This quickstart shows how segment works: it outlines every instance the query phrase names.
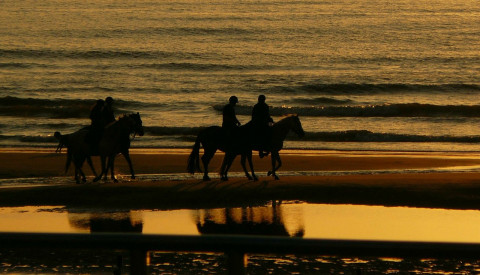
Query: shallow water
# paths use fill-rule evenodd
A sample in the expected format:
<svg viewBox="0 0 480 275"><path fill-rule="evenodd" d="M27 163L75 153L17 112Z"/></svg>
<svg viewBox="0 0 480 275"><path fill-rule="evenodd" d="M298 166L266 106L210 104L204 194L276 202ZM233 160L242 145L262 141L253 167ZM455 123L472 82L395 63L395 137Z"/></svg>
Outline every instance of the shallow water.
<svg viewBox="0 0 480 275"><path fill-rule="evenodd" d="M308 204L297 202L285 202L260 206L229 208L205 209L155 210L123 211L42 206L38 207L10 207L0 208L0 232L41 232L62 233L127 232L149 234L196 235L209 234L236 234L301 237L306 238L374 240L415 241L460 242L480 243L480 210L461 210L349 205Z"/></svg>
<svg viewBox="0 0 480 275"><path fill-rule="evenodd" d="M269 203L265 205L229 208L123 211L112 209L84 209L50 206L28 207L0 207L0 232L39 232L64 233L125 232L147 234L194 235L211 234L240 234L310 238L335 239L456 242L480 243L480 210L461 210L349 205L308 204L300 202ZM412 274L471 274L480 271L480 261L476 259L437 259L354 257L283 255L248 254L247 274L365 274L389 274L402 272ZM0 249L0 274L30 274L34 273L51 274L110 274L117 271L128 272L130 265L128 253L120 251L90 251L66 249L60 250L44 249L24 250L20 249L10 250ZM164 252L149 252L149 274L226 274L226 256L220 253ZM123 257L123 262L118 262L119 257Z"/></svg>

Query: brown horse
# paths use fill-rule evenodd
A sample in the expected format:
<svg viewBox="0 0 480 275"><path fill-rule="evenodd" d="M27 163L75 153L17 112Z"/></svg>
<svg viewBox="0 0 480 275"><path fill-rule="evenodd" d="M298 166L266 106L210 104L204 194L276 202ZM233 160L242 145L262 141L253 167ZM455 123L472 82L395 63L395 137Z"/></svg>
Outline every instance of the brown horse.
<svg viewBox="0 0 480 275"><path fill-rule="evenodd" d="M132 179L135 178L133 167L129 156L130 140L130 134L142 136L144 135L144 131L141 119L139 113L126 115L109 125L105 129L99 144L99 154L101 159L102 171L94 180L94 182L100 180L104 174L106 181L109 168L111 171L111 178L114 182L118 182L114 174L114 164L115 156L121 153L126 159L130 169ZM108 157L108 165L105 164Z"/></svg>
<svg viewBox="0 0 480 275"><path fill-rule="evenodd" d="M271 156L272 170L268 171L267 175L271 175L277 180L280 178L276 175L276 171L282 166L282 162L280 157L279 152L283 147L284 140L286 139L288 133L292 131L300 137L304 137L305 133L299 118L297 114L288 115L273 125L271 129L271 136L269 141L264 150L271 152ZM233 151L229 151L231 152L226 152L224 160L224 165L222 165L222 169L221 173L226 177L229 169L237 153L238 152ZM260 149L253 143L253 145L251 149L257 151ZM250 153L251 156L251 150Z"/></svg>
<svg viewBox="0 0 480 275"><path fill-rule="evenodd" d="M74 175L75 180L78 185L81 182L86 182L86 177L82 169L83 164L86 159L95 177L98 176L93 165L90 155L85 155L83 150L89 150L89 147L85 145L85 149L77 145L82 144L88 131L88 127L79 130L73 133L64 135L57 131L53 135L60 141L55 152L60 153L65 146L67 149L67 157L65 169L65 173L67 173L69 168L72 161L73 160L75 168Z"/></svg>
<svg viewBox="0 0 480 275"><path fill-rule="evenodd" d="M187 171L193 174L196 171L202 171L200 167L199 154L200 147L203 146L204 150L204 154L202 158L204 169L204 180L209 180L208 171L208 164L218 149L225 152L225 156L220 171L221 180L228 180L228 171L237 155L241 155L242 158L241 163L247 178L257 180L253 167L252 160L252 150L260 150L255 144L251 127L248 122L245 126L240 127L239 131L232 139L228 141L222 128L217 126L212 126L207 128L200 132L188 160ZM282 163L280 157L279 152L283 147L283 143L289 131L295 132L298 136L303 137L305 134L298 115L289 115L284 118L272 126L271 133L271 138L266 149L271 152L272 170L268 172L268 175L272 175L275 179L279 179L275 172L281 167ZM253 177L248 174L245 163L248 158Z"/></svg>
<svg viewBox="0 0 480 275"><path fill-rule="evenodd" d="M283 143L287 135L291 130L301 138L305 137L305 133L304 131L298 115L288 115L283 119L274 124L272 128L272 133L268 149L271 153L272 170L268 171L268 175L272 175L277 181L279 179L275 172L282 166L282 162L280 157L279 152L283 147Z"/></svg>
<svg viewBox="0 0 480 275"><path fill-rule="evenodd" d="M235 152L235 156L241 154L242 156L241 163L246 176L250 180L257 180L257 177L254 172L252 159L250 137L251 127L247 124L236 129L228 135L223 127L213 126L203 129L198 135L191 153L188 160L187 169L189 173L193 174L197 171L202 172L200 165L200 148L203 147L204 153L201 159L204 167L203 174L204 172L203 180L208 181L210 178L208 172L209 163L218 149L224 152ZM248 159L250 168L252 175L250 175L246 167L246 159ZM221 172L220 176L223 180L227 180L227 177ZM225 161L222 165L222 167L225 165ZM226 170L222 168L221 170Z"/></svg>
<svg viewBox="0 0 480 275"><path fill-rule="evenodd" d="M88 128L83 128L78 131L68 135L61 135L58 131L54 134L60 140L59 148L63 147L67 147L67 161L66 165L67 169L72 159L75 166L75 178L78 184L80 175L85 182L85 177L81 168L85 160L88 161L96 177L93 181L97 181L103 177L107 178L108 169L111 169L111 177L114 182L118 182L114 175L114 160L116 155L120 153L124 156L129 166L131 174L131 178L135 178L133 167L129 154L130 142L130 134L143 136L144 132L142 122L139 113L126 115L121 117L116 121L106 126L99 144L99 152L92 152L89 144L85 142L85 138L88 132ZM96 175L90 159L91 155L99 155L101 159L102 171L100 175ZM106 163L108 158L108 166Z"/></svg>

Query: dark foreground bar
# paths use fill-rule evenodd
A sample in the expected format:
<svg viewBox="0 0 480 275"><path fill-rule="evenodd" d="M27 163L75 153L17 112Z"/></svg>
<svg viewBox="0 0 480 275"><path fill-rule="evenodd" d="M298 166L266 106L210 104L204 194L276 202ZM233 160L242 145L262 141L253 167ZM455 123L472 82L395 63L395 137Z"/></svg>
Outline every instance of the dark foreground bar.
<svg viewBox="0 0 480 275"><path fill-rule="evenodd" d="M147 251L179 251L202 252L224 252L228 257L229 274L240 274L244 273L245 254L249 253L300 254L326 255L348 257L396 257L403 258L407 257L450 258L480 258L480 244L458 243L406 242L380 241L332 240L279 237L247 236L219 235L195 236L161 235L111 233L77 234L12 233L0 233L0 248L24 248L99 249L110 249L131 251L131 274L147 274Z"/></svg>

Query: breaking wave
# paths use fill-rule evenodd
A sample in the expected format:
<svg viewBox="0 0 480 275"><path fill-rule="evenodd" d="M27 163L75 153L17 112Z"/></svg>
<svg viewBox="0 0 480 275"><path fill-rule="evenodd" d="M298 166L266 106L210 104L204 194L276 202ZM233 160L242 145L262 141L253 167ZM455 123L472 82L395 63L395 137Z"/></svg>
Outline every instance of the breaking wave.
<svg viewBox="0 0 480 275"><path fill-rule="evenodd" d="M480 105L466 106L468 105L437 105L427 104L411 103L409 104L390 104L374 105L348 106L294 107L283 106L281 107L271 107L270 112L272 116L281 116L294 113L301 116L318 117L453 117L480 117ZM237 114L244 115L250 115L253 107L241 106L236 107ZM222 105L215 105L214 110L221 111L223 107Z"/></svg>
<svg viewBox="0 0 480 275"><path fill-rule="evenodd" d="M294 87L280 87L279 89L288 93L309 94L324 94L341 95L368 94L368 95L397 93L416 92L414 93L423 92L429 93L434 92L480 92L480 85L474 84L437 84L433 85L417 84L368 84L347 83L343 84L311 84Z"/></svg>
<svg viewBox="0 0 480 275"><path fill-rule="evenodd" d="M292 133L287 136L287 140L291 141L314 142L393 142L400 143L405 142L428 143L480 143L480 136L450 136L446 135L440 136L416 135L388 133L378 133L365 130L350 130L348 131L324 132L306 132L305 136L301 138ZM156 140L166 138L173 140L193 142L198 134L205 127L145 127L145 136L138 140L141 142L147 140ZM51 146L56 145L57 141L53 136L53 134L32 136L16 135L11 136L7 135L0 135L0 141L14 141L27 144L34 143L44 143ZM150 146L155 147L154 142Z"/></svg>
<svg viewBox="0 0 480 275"><path fill-rule="evenodd" d="M5 97L0 97L0 114L5 115L23 117L36 117L59 118L84 118L88 116L90 109L94 104L96 100L68 99L53 99L23 98L7 96ZM127 113L137 109L156 107L165 105L164 104L148 103L141 102L116 100L116 104L118 113Z"/></svg>

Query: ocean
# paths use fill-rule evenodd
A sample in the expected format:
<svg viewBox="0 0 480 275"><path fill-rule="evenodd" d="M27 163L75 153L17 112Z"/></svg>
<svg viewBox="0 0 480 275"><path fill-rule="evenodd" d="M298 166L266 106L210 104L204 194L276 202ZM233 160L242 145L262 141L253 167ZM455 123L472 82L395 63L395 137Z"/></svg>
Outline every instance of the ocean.
<svg viewBox="0 0 480 275"><path fill-rule="evenodd" d="M265 94L273 117L276 122L285 114L297 113L307 134L303 139L290 135L284 148L327 150L429 151L480 151L480 7L478 0L354 0L174 0L164 1L142 0L133 1L103 0L2 0L0 7L0 147L56 147L53 132L71 133L89 124L89 110L95 101L110 96L114 98L116 115L139 111L147 134L132 141L132 146L138 148L190 148L197 134L204 127L221 124L221 109L231 95L238 96L237 115L242 124L249 122L252 108L260 94Z"/></svg>

